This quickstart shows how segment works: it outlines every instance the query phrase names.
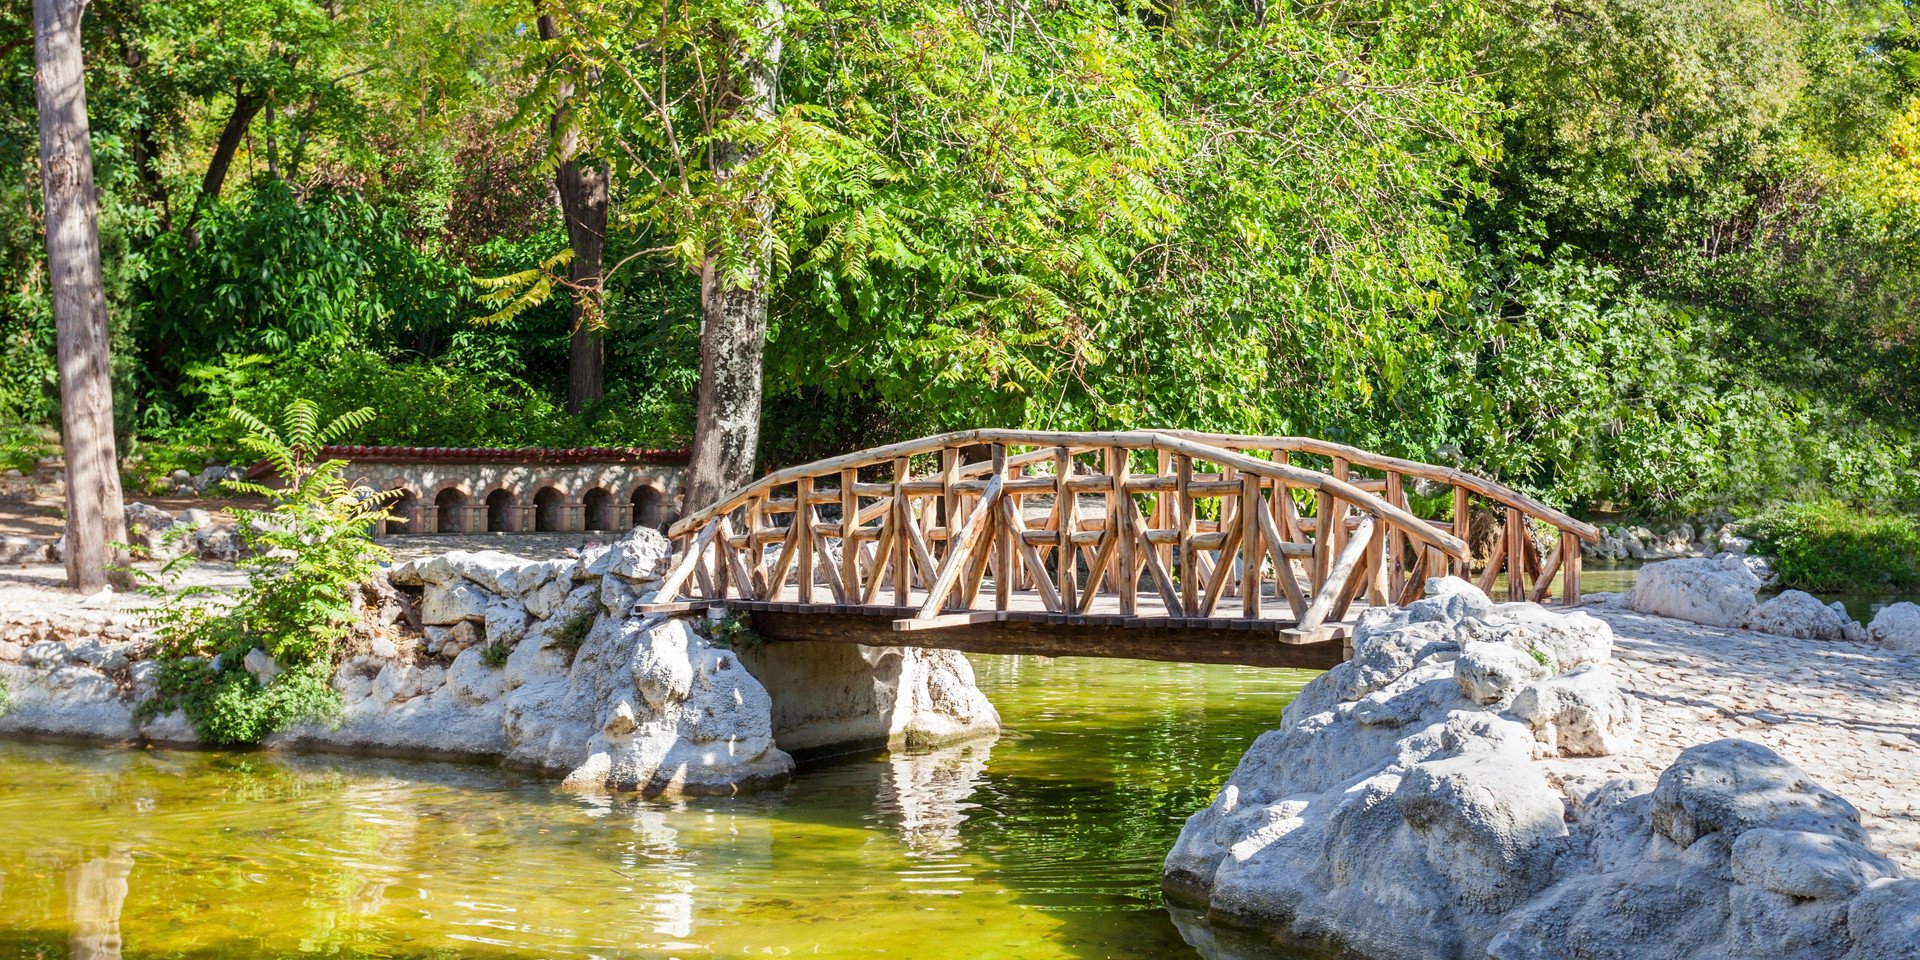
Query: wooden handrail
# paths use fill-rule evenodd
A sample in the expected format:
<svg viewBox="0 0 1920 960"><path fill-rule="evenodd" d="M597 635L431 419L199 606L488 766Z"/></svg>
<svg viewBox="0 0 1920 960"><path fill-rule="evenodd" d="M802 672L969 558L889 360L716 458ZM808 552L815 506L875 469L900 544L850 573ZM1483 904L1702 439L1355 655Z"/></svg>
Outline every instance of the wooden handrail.
<svg viewBox="0 0 1920 960"><path fill-rule="evenodd" d="M1437 529L1428 522L1353 485L1315 471L1251 457L1173 433L1160 431L1072 432L976 429L937 435L856 452L776 471L746 486L725 499L682 518L669 528L669 536L677 538L716 516L729 513L758 496L789 483L950 448L996 443L1049 448L1007 459L1009 468L1053 458L1055 448L1065 446L1074 453L1104 447L1165 450L1287 482L1291 485L1330 493L1367 512L1392 520L1416 538L1460 560L1467 557L1465 540ZM963 468L962 475L974 475Z"/></svg>
<svg viewBox="0 0 1920 960"><path fill-rule="evenodd" d="M1346 445L1312 438L1225 434L1175 430L1167 432L1221 446L1306 453L1344 459L1353 465L1416 476L1458 487L1463 487L1486 498L1517 508L1560 529L1572 532L1587 542L1598 542L1598 529L1503 484L1458 469L1383 455Z"/></svg>
<svg viewBox="0 0 1920 960"><path fill-rule="evenodd" d="M1311 439L1153 430L1094 432L974 429L905 441L775 471L673 524L669 535L684 545L649 609L685 608L681 595L788 606L873 607L890 579L894 603L880 610L911 610L895 629L921 630L983 622L976 604L985 583L993 583L993 616L1145 617L1290 623L1289 642L1321 641L1363 593L1368 603L1408 602L1420 596L1427 575L1470 572L1475 560L1464 537L1471 494L1506 507L1500 547L1485 559L1484 584L1506 568L1511 599L1545 599L1557 573L1564 579L1563 601L1579 597L1579 539L1593 529L1491 480ZM1453 484L1455 522L1425 520L1406 508L1408 476ZM1559 543L1543 561L1526 530L1529 516L1559 528ZM1331 457L1331 471L1313 470L1288 461L1293 452ZM936 454L940 464L916 477L912 458ZM962 448L988 446L992 458L966 464ZM860 480L860 469L883 464L892 478ZM1154 469L1135 474L1136 455L1153 450ZM1312 492L1313 513L1303 517L1294 492ZM1238 597L1236 616L1219 610L1227 596ZM1105 461L1097 470L1075 458L1089 453ZM1365 479L1348 473L1355 466L1386 475ZM1292 619L1264 616L1284 603ZM1082 499L1092 499L1097 512L1082 513ZM831 503L839 517L817 513Z"/></svg>

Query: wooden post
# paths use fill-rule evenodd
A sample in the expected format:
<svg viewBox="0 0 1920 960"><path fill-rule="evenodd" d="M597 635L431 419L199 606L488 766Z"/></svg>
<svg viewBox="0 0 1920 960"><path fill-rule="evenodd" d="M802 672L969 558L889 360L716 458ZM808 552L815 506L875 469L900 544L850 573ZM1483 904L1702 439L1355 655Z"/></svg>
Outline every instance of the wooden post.
<svg viewBox="0 0 1920 960"><path fill-rule="evenodd" d="M1333 516L1329 518L1323 517L1321 521L1324 532L1328 523L1332 524L1330 541L1332 550L1336 555L1342 551L1348 539L1346 524L1349 508L1345 499L1334 499L1331 504ZM1350 464L1345 458L1333 457L1331 474L1335 479L1345 482L1350 481Z"/></svg>
<svg viewBox="0 0 1920 960"><path fill-rule="evenodd" d="M951 547L917 615L920 620L935 616L963 577L976 574L975 554L984 555L984 551L978 550L978 542L988 525L1002 492L1004 479L996 474L990 481L978 508L968 519L964 527L950 538Z"/></svg>
<svg viewBox="0 0 1920 960"><path fill-rule="evenodd" d="M798 603L812 603L814 574L813 568L814 508L812 503L813 489L813 477L802 477L796 483L796 494L794 524L796 528L797 570L796 598Z"/></svg>
<svg viewBox="0 0 1920 960"><path fill-rule="evenodd" d="M1134 507L1131 494L1127 492L1126 485L1130 475L1130 455L1128 450L1110 446L1106 452L1106 463L1112 491L1108 501L1107 523L1117 540L1115 552L1114 584L1118 597L1119 611L1122 616L1135 616L1137 603L1137 586L1139 569L1135 561Z"/></svg>
<svg viewBox="0 0 1920 960"><path fill-rule="evenodd" d="M1076 610L1078 551L1071 539L1079 524L1076 493L1069 488L1072 475L1073 461L1069 448L1062 446L1055 449L1056 525L1056 577L1063 610Z"/></svg>
<svg viewBox="0 0 1920 960"><path fill-rule="evenodd" d="M1463 486L1455 485L1454 490L1453 521L1452 526L1453 534L1467 545L1467 556L1457 562L1459 576L1464 579L1471 578L1472 548L1469 491Z"/></svg>
<svg viewBox="0 0 1920 960"><path fill-rule="evenodd" d="M1175 508L1177 512L1179 561L1179 575L1184 608L1190 616L1198 608L1202 589L1194 538L1197 534L1194 499L1191 490L1193 471L1192 458L1182 455L1176 458L1176 493Z"/></svg>
<svg viewBox="0 0 1920 960"><path fill-rule="evenodd" d="M1580 540L1573 532L1561 530L1563 587L1562 600L1563 605L1570 608L1579 605L1581 594L1581 568L1583 557Z"/></svg>
<svg viewBox="0 0 1920 960"><path fill-rule="evenodd" d="M858 468L845 468L840 471L841 541L840 577L844 594L843 602L856 603L864 593L861 589L859 561L861 548L855 533L859 526L859 501L856 491Z"/></svg>
<svg viewBox="0 0 1920 960"><path fill-rule="evenodd" d="M1173 513L1173 497L1164 491L1153 493L1154 504L1148 528L1162 530L1171 528L1174 524ZM1164 478L1172 475L1172 454L1164 450L1156 450L1156 477ZM1155 550L1163 570L1170 566L1173 544L1163 544L1150 548Z"/></svg>
<svg viewBox="0 0 1920 960"><path fill-rule="evenodd" d="M1532 549L1523 513L1516 507L1508 506L1506 513L1507 572L1509 581L1507 593L1509 601L1522 601L1525 597L1525 561L1522 551Z"/></svg>
<svg viewBox="0 0 1920 960"><path fill-rule="evenodd" d="M941 524L946 528L945 549L935 548L936 555L943 559L950 554L953 540L958 534L960 521L958 515L959 495L953 488L953 484L958 481L961 464L960 450L954 446L942 449L942 463Z"/></svg>
<svg viewBox="0 0 1920 960"><path fill-rule="evenodd" d="M1310 578L1311 591L1317 596L1325 582L1333 562L1333 538L1331 529L1334 498L1323 490L1316 490L1315 530Z"/></svg>
<svg viewBox="0 0 1920 960"><path fill-rule="evenodd" d="M1261 477L1257 474L1243 473L1241 477L1241 491L1239 512L1240 530L1239 552L1241 565L1240 585L1242 617L1257 620L1261 615L1262 530L1258 520L1265 508L1260 492Z"/></svg>
<svg viewBox="0 0 1920 960"><path fill-rule="evenodd" d="M1397 597L1403 590L1407 564L1405 553L1405 536L1395 528L1388 526L1386 538L1387 559L1385 583L1389 593ZM1386 474L1386 503L1405 509L1406 503L1403 474L1389 470Z"/></svg>
<svg viewBox="0 0 1920 960"><path fill-rule="evenodd" d="M1004 611L1009 610L1011 595L1016 582L1013 538L1018 534L1011 523L996 523L995 552L996 575L995 610ZM1005 445L996 443L991 446L993 476L1004 481L1010 478ZM1019 506L1017 498L1011 498L1012 509L1017 513Z"/></svg>
<svg viewBox="0 0 1920 960"><path fill-rule="evenodd" d="M896 606L905 607L910 605L911 582L910 536L908 530L911 520L912 506L905 488L911 469L911 458L901 457L893 461L894 482L892 496L893 501L892 518L895 531L892 553L892 573Z"/></svg>

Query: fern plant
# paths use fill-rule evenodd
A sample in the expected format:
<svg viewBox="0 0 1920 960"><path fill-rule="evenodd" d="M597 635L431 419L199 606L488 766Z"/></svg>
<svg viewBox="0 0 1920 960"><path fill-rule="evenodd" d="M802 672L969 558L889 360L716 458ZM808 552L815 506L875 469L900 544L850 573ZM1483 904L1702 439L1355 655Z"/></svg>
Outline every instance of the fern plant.
<svg viewBox="0 0 1920 960"><path fill-rule="evenodd" d="M145 717L181 707L203 741L218 744L253 743L296 722L337 716L340 702L329 683L338 647L352 629L354 594L389 554L370 538L394 494L353 487L344 477L345 461L317 459L320 448L373 420L373 410L363 408L323 422L317 405L302 398L287 405L278 428L239 408L228 414L246 433L240 444L272 466L282 483L278 488L249 481L229 482L230 488L269 499L271 510L233 510L246 551L247 586L224 605L197 588L174 589L180 567L171 563L145 587L160 602L148 612L158 634L162 661L157 695L142 706ZM255 648L272 656L281 671L263 685L244 669L244 658Z"/></svg>

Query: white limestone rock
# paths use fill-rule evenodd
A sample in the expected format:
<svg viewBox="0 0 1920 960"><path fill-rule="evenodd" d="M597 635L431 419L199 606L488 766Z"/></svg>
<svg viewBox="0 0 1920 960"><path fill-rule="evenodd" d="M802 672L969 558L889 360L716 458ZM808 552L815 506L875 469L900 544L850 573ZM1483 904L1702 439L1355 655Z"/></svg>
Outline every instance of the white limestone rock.
<svg viewBox="0 0 1920 960"><path fill-rule="evenodd" d="M500 602L489 607L484 618L484 636L488 643L509 646L515 645L527 635L530 619L524 607L518 603Z"/></svg>
<svg viewBox="0 0 1920 960"><path fill-rule="evenodd" d="M1692 558L1650 563L1640 569L1628 601L1630 608L1637 612L1681 619L1713 626L1739 627L1755 606L1762 581L1738 558L1704 559Z"/></svg>
<svg viewBox="0 0 1920 960"><path fill-rule="evenodd" d="M1889 605L1877 612L1867 630L1869 638L1874 642L1888 647L1897 652L1913 655L1920 655L1920 604L1904 601Z"/></svg>
<svg viewBox="0 0 1920 960"><path fill-rule="evenodd" d="M46 548L38 542L28 537L10 535L0 538L0 565L22 565L39 561L46 555Z"/></svg>
<svg viewBox="0 0 1920 960"><path fill-rule="evenodd" d="M243 668L263 687L281 672L281 668L271 655L260 649L255 648L248 651L243 660Z"/></svg>
<svg viewBox="0 0 1920 960"><path fill-rule="evenodd" d="M1534 731L1538 756L1607 756L1626 751L1639 725L1641 713L1638 702L1620 691L1609 665L1593 664L1531 684L1514 697L1509 711Z"/></svg>
<svg viewBox="0 0 1920 960"><path fill-rule="evenodd" d="M1809 960L1905 954L1860 952L1860 943L1898 942L1913 926L1893 917L1907 893L1876 894L1897 873L1889 860L1871 850L1855 808L1758 743L1723 741L1687 749L1651 789L1634 780L1586 781L1549 776L1549 759L1624 751L1639 717L1637 705L1619 690L1610 667L1611 631L1515 604L1481 611L1470 601L1446 600L1413 613L1370 613L1355 634L1355 658L1311 682L1284 712L1279 727L1258 738L1210 806L1190 818L1166 862L1164 884L1173 899L1203 906L1214 919L1381 960L1582 960L1669 957L1703 960L1765 955ZM1527 651L1551 649L1578 665L1553 674Z"/></svg>
<svg viewBox="0 0 1920 960"><path fill-rule="evenodd" d="M483 621L489 608L502 599L465 581L453 581L448 583L428 583L421 607L421 622L430 625L450 625L466 620Z"/></svg>
<svg viewBox="0 0 1920 960"><path fill-rule="evenodd" d="M1462 695L1479 704L1495 704L1509 701L1532 681L1550 676L1551 671L1543 661L1506 643L1477 641L1467 643L1455 664L1455 679Z"/></svg>
<svg viewBox="0 0 1920 960"><path fill-rule="evenodd" d="M474 552L456 551L446 555L446 561L456 573L491 593L503 597L516 597L530 589L536 588L548 578L545 563L537 563L515 555L499 551L487 550Z"/></svg>
<svg viewBox="0 0 1920 960"><path fill-rule="evenodd" d="M552 615L555 609L568 595L574 586L565 569L550 570L551 575L537 588L526 593L522 598L526 612L534 618L545 619Z"/></svg>
<svg viewBox="0 0 1920 960"><path fill-rule="evenodd" d="M1804 639L1864 641L1867 632L1837 602L1831 605L1824 604L1810 594L1797 590L1788 590L1759 604L1747 615L1742 624L1745 628L1759 632Z"/></svg>
<svg viewBox="0 0 1920 960"><path fill-rule="evenodd" d="M0 712L0 734L19 734L129 743L139 738L138 729L133 720L133 703L122 695L117 683L108 675L91 667L65 662L30 665L23 661L19 664L0 664L0 678L8 690L4 712Z"/></svg>
<svg viewBox="0 0 1920 960"><path fill-rule="evenodd" d="M1920 960L1920 878L1876 881L1851 902L1847 916L1847 934L1854 946L1842 960Z"/></svg>
<svg viewBox="0 0 1920 960"><path fill-rule="evenodd" d="M1855 931L1852 916L1863 915L1862 928L1874 927L1883 917L1863 892L1895 873L1892 863L1864 845L1864 832L1854 808L1765 747L1745 741L1723 740L1690 748L1665 772L1651 794L1616 789L1584 813L1573 829L1585 841L1587 855L1577 866L1525 906L1507 915L1485 952L1493 960L1599 957L1724 957L1775 956L1799 959L1915 955L1920 938L1890 951L1861 952L1874 934Z"/></svg>
<svg viewBox="0 0 1920 960"><path fill-rule="evenodd" d="M774 745L770 722L771 702L765 690L730 651L715 650L682 619L652 617L635 620L601 619L593 628L576 658L570 684L573 693L597 706L586 758L563 782L568 789L584 792L637 792L649 795L731 793L783 780L792 770L792 759Z"/></svg>
<svg viewBox="0 0 1920 960"><path fill-rule="evenodd" d="M611 575L634 581L650 581L662 578L667 571L671 544L659 531L648 528L636 528L625 538L613 544L586 565L586 573L591 576L604 576Z"/></svg>

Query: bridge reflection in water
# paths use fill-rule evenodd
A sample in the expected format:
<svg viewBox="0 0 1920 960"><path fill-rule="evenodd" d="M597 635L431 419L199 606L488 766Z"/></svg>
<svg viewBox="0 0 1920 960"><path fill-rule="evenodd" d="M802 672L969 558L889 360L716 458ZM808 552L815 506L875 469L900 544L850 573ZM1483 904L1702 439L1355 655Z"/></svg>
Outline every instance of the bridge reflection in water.
<svg viewBox="0 0 1920 960"><path fill-rule="evenodd" d="M680 552L648 613L724 608L746 612L762 638L950 648L978 652L1110 657L1324 668L1340 661L1359 607L1417 600L1428 576L1474 574L1484 590L1505 570L1510 600L1578 602L1581 542L1597 539L1596 529L1485 477L1309 438L1228 435L1159 430L1087 433L980 429L950 433L862 451L774 472L670 527ZM1466 539L1473 510L1488 510L1497 524L1496 540L1478 565Z"/></svg>

